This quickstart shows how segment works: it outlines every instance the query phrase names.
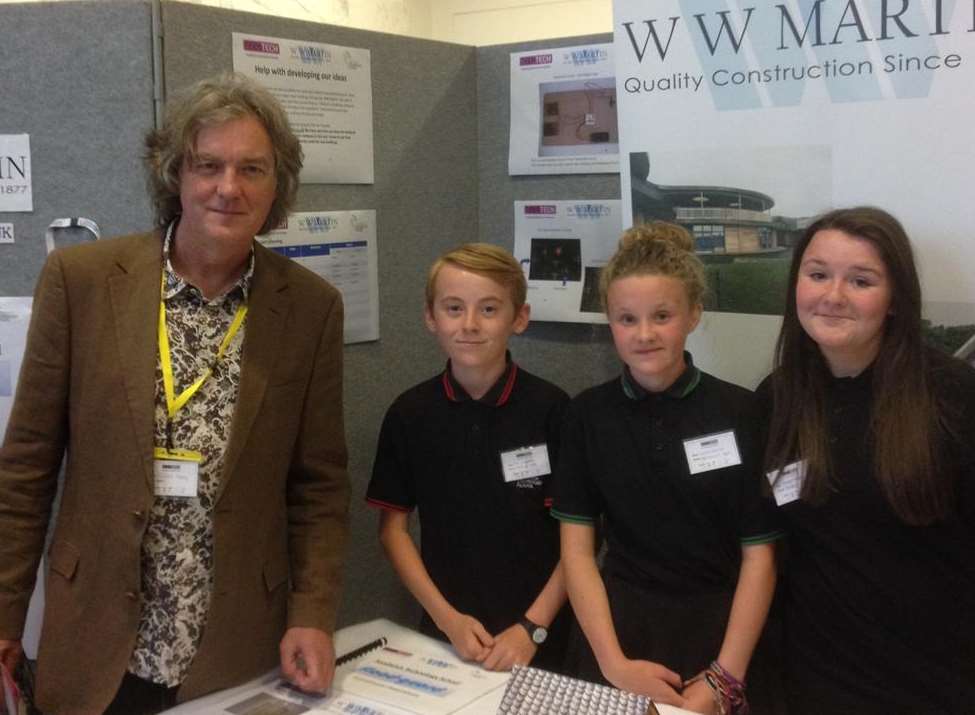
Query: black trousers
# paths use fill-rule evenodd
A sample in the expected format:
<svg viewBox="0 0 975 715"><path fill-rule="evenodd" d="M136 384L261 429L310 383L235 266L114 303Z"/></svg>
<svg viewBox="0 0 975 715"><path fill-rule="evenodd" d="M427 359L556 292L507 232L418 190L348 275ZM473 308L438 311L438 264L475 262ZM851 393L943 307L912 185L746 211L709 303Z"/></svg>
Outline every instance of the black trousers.
<svg viewBox="0 0 975 715"><path fill-rule="evenodd" d="M169 687L148 681L127 672L113 700L106 710L104 715L154 715L175 706L178 687Z"/></svg>

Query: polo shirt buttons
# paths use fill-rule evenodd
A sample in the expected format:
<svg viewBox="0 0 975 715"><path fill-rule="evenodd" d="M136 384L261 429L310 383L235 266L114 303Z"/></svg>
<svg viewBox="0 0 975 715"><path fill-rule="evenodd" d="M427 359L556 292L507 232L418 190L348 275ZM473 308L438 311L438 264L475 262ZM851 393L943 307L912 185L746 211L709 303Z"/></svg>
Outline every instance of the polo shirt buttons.
<svg viewBox="0 0 975 715"><path fill-rule="evenodd" d="M664 448L664 444L660 442L658 442L654 444L654 450L658 452L662 451Z"/></svg>

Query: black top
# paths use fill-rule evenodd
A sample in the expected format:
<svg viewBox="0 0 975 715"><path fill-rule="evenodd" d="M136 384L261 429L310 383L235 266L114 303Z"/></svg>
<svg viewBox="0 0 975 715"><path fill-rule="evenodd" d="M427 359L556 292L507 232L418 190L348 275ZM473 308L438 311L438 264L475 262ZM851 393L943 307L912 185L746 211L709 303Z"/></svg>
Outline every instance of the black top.
<svg viewBox="0 0 975 715"><path fill-rule="evenodd" d="M957 509L945 521L926 527L907 526L894 514L872 474L872 442L869 436L872 370L867 370L856 378L831 379L826 396L835 486L822 507L796 500L779 508L790 536L784 595L791 706L794 713L975 713L972 688L975 683L975 372L960 362L932 354L934 389L943 400L954 439L942 439L942 451L957 482ZM760 404L767 414L771 406L771 381L768 377L758 389Z"/></svg>
<svg viewBox="0 0 975 715"><path fill-rule="evenodd" d="M500 453L532 445L546 445L551 465L557 460L560 425L568 397L564 391L510 363L496 385L480 400L472 400L448 370L400 395L388 410L383 423L366 500L382 508L419 511L422 559L434 583L453 607L478 619L494 635L518 622L541 591L559 560L558 523L549 517L549 474L505 482ZM423 631L443 637L424 613Z"/></svg>
<svg viewBox="0 0 975 715"><path fill-rule="evenodd" d="M742 544L768 542L778 537L760 490L753 396L749 391L699 371L686 353L688 368L666 392L646 393L625 370L622 376L584 392L572 401L564 430L552 512L560 520L591 524L601 515L605 517L608 551L604 569L642 587L677 593L694 593L732 590L737 582ZM732 431L743 463L691 475L684 440Z"/></svg>

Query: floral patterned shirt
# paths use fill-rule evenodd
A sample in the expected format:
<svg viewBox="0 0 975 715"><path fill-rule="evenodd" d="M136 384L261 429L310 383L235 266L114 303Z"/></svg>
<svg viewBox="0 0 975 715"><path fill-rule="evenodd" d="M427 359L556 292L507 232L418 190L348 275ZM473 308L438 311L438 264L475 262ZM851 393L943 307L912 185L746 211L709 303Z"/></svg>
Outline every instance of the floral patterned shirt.
<svg viewBox="0 0 975 715"><path fill-rule="evenodd" d="M221 360L197 393L175 414L172 427L173 447L198 451L204 456L199 469L198 497L155 497L142 545L142 609L135 648L128 667L130 672L144 679L174 688L186 678L206 625L212 587L213 559L213 508L219 493L223 461L238 393L242 348L246 325L246 318ZM168 227L163 246L164 294L175 393L179 395L210 367L240 305L246 301L254 269L253 249L245 272L227 293L210 301L175 272L169 259L175 223ZM167 410L161 367L157 352L155 415L155 445L166 446Z"/></svg>

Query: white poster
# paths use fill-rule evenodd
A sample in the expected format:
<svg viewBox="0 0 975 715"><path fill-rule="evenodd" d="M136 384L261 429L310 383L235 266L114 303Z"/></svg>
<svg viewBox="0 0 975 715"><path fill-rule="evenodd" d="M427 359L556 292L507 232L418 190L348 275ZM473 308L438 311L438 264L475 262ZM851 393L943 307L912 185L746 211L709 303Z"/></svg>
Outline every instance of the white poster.
<svg viewBox="0 0 975 715"><path fill-rule="evenodd" d="M532 320L589 323L606 323L599 292L599 277L602 268L616 250L622 227L621 201L617 200L515 201L515 235L514 254L526 272Z"/></svg>
<svg viewBox="0 0 975 715"><path fill-rule="evenodd" d="M259 81L270 89L287 111L291 125L301 142L305 157L301 178L302 183L336 183L369 184L374 182L371 59L369 50L295 40L233 33L233 65L235 70Z"/></svg>
<svg viewBox="0 0 975 715"><path fill-rule="evenodd" d="M345 313L344 343L352 343L379 340L378 262L376 236L376 210L357 211L303 212L291 214L285 226L257 238L263 245L291 258L328 281L342 293Z"/></svg>
<svg viewBox="0 0 975 715"><path fill-rule="evenodd" d="M929 338L954 353L975 333L975 248L975 205L970 196L975 145L970 141L975 80L975 7L971 4L924 0L884 3L865 0L659 0L614 0L614 29L620 121L623 198L627 222L656 218L679 222L691 231L708 270L712 293L705 317L689 344L699 365L725 378L753 387L769 369L784 302L791 248L812 217L830 208L866 204L882 207L901 219L912 239L921 273Z"/></svg>
<svg viewBox="0 0 975 715"><path fill-rule="evenodd" d="M597 44L510 54L511 78L509 161L509 174L617 173L619 169L619 135L617 117L617 98L612 44Z"/></svg>
<svg viewBox="0 0 975 715"><path fill-rule="evenodd" d="M25 134L4 135L0 133L0 212L33 212L31 162L29 135Z"/></svg>
<svg viewBox="0 0 975 715"><path fill-rule="evenodd" d="M32 304L32 299L28 297L0 297L0 441L2 441L12 407L14 392L25 348Z"/></svg>

